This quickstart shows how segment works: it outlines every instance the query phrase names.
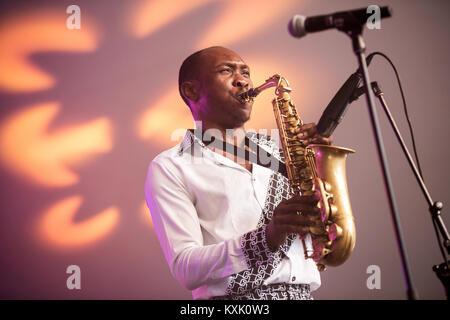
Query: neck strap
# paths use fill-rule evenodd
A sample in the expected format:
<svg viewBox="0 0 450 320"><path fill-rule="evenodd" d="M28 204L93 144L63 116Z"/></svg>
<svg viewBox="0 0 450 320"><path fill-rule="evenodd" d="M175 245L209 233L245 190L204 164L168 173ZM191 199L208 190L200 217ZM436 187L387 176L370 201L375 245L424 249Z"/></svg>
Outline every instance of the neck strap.
<svg viewBox="0 0 450 320"><path fill-rule="evenodd" d="M287 177L287 172L285 164L263 149L256 143L252 141L245 135L244 144L252 151L250 151L242 147L231 144L215 137L210 136L202 131L199 137L199 131L191 129L188 130L204 143L206 147L219 149L228 153L232 152L233 155L237 157L280 173Z"/></svg>

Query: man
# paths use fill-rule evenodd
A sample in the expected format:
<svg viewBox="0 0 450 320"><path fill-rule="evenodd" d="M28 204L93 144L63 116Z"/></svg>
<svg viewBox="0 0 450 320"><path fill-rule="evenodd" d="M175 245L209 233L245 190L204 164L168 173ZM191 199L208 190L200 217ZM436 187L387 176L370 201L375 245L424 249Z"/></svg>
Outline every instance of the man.
<svg viewBox="0 0 450 320"><path fill-rule="evenodd" d="M320 276L314 261L304 258L304 251L312 248L308 228L312 223L308 215L315 213L316 198L304 196L290 198L288 180L281 173L248 161L243 161L233 154L216 147L212 148L197 134L188 131L182 143L158 155L150 164L146 184L146 198L156 232L172 274L186 289L192 290L194 299L311 299L310 291L320 287ZM252 103L245 101L239 96L252 88L249 68L235 52L222 47L211 47L195 53L186 59L180 68L179 83L180 95L190 108L197 125L201 124L201 132L214 132L213 137L219 138L230 145L243 146L248 150L251 143L282 160L279 148L270 137L245 132L244 125L250 118ZM306 145L311 142L330 144L330 140L317 135L315 124L307 124L297 133ZM304 238L306 248L301 244Z"/></svg>

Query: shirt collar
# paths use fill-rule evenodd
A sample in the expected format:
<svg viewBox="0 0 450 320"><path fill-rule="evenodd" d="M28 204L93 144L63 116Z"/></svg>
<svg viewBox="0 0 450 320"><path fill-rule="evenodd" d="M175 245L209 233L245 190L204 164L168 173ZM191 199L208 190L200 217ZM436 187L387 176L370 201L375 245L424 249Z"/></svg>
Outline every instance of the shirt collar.
<svg viewBox="0 0 450 320"><path fill-rule="evenodd" d="M193 132L195 132L196 131L192 129L188 129L179 147L178 151L178 155L182 155L185 151L191 148L194 143L198 144L202 147L206 147L202 140L197 137Z"/></svg>
<svg viewBox="0 0 450 320"><path fill-rule="evenodd" d="M185 151L189 149L196 143L201 147L205 148L206 146L200 137L202 133L198 130L192 129L188 129L179 147L178 151L178 155L182 155ZM264 144L273 143L271 137L263 135L263 136L251 131L247 131L245 135L249 139L257 144Z"/></svg>

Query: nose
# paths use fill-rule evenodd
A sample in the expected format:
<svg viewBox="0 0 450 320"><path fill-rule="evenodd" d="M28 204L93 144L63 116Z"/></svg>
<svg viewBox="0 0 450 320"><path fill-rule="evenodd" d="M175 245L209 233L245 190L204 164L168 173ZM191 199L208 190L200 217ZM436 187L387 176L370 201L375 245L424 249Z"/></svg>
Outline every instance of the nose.
<svg viewBox="0 0 450 320"><path fill-rule="evenodd" d="M244 88L250 87L249 86L249 82L250 80L245 78L241 75L237 75L234 81L233 85L237 87Z"/></svg>

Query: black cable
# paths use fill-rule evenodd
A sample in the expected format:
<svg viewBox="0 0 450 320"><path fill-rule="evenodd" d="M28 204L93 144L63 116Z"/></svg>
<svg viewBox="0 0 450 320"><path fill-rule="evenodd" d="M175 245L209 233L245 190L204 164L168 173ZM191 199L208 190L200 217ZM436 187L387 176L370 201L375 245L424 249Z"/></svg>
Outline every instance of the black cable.
<svg viewBox="0 0 450 320"><path fill-rule="evenodd" d="M384 53L380 52L374 52L369 54L366 59L370 61L374 55L379 55L386 59L394 70L397 80L402 98L405 115L409 127L414 153L416 160L418 170L422 180L424 180L417 151L416 146L412 125L409 116L405 97L398 72L395 66L391 60ZM436 220L432 216L432 223L438 240L439 248L446 264L449 268L448 260L447 260L445 251L443 247L440 235L438 229Z"/></svg>
<svg viewBox="0 0 450 320"><path fill-rule="evenodd" d="M403 103L404 110L406 119L408 124L411 137L414 154L416 159L417 167L421 177L423 181L424 179L423 174L421 168L420 162L418 156L412 125L409 116L405 97L398 71L392 61L384 53L380 52L374 52L369 55L368 55L367 59L375 55L379 55L385 58L389 63L393 69L395 73L399 87Z"/></svg>

